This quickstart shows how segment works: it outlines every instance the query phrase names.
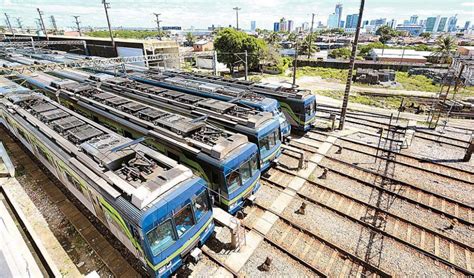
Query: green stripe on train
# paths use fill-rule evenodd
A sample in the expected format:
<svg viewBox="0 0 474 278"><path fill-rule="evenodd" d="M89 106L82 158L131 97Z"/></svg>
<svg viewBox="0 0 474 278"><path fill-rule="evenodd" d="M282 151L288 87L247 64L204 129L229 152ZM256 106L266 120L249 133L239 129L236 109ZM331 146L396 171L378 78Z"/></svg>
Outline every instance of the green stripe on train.
<svg viewBox="0 0 474 278"><path fill-rule="evenodd" d="M213 218L211 217L202 228L181 247L168 257L157 265L153 265L147 258L147 261L148 265L155 271L159 270L160 268L169 263L172 259L178 255L184 250L199 237L212 221Z"/></svg>
<svg viewBox="0 0 474 278"><path fill-rule="evenodd" d="M298 117L293 111L290 106L286 103L282 102L279 102L281 107L286 111L291 118L299 124L304 126L305 125L310 123L314 121L315 119L316 118L311 118L313 119L307 121L303 121L300 119Z"/></svg>

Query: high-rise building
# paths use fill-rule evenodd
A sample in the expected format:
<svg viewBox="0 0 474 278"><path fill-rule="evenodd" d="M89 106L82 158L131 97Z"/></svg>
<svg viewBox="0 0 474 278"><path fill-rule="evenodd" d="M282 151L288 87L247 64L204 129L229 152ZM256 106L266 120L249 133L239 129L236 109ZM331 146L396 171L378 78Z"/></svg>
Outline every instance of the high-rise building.
<svg viewBox="0 0 474 278"><path fill-rule="evenodd" d="M419 22L419 26L420 25L424 27L426 23L426 20L420 20Z"/></svg>
<svg viewBox="0 0 474 278"><path fill-rule="evenodd" d="M255 32L256 28L256 21L252 20L254 21L251 21L251 28L250 28L252 32Z"/></svg>
<svg viewBox="0 0 474 278"><path fill-rule="evenodd" d="M440 18L437 30L437 32L446 32L447 26L447 17L443 17L441 18Z"/></svg>
<svg viewBox="0 0 474 278"><path fill-rule="evenodd" d="M379 19L371 20L370 23L370 25L377 26L375 27L381 26L386 24L386 18L381 18Z"/></svg>
<svg viewBox="0 0 474 278"><path fill-rule="evenodd" d="M345 22L344 20L341 20L339 24L339 28L344 28Z"/></svg>
<svg viewBox="0 0 474 278"><path fill-rule="evenodd" d="M470 23L470 21L466 21L464 26L464 30L468 30L470 26L471 21Z"/></svg>
<svg viewBox="0 0 474 278"><path fill-rule="evenodd" d="M367 25L369 25L369 21L368 20L364 20L363 22L362 20L362 27L361 25L362 28L366 26Z"/></svg>
<svg viewBox="0 0 474 278"><path fill-rule="evenodd" d="M437 17L428 17L426 20L425 27L425 31L428 32L436 32L435 28L437 21Z"/></svg>
<svg viewBox="0 0 474 278"><path fill-rule="evenodd" d="M302 25L302 30L305 31L309 30L309 23L307 22L303 22Z"/></svg>
<svg viewBox="0 0 474 278"><path fill-rule="evenodd" d="M412 24L417 24L418 20L418 15L412 15L410 18L409 23Z"/></svg>
<svg viewBox="0 0 474 278"><path fill-rule="evenodd" d="M394 29L396 28L397 21L395 19L391 19L387 24L388 26Z"/></svg>
<svg viewBox="0 0 474 278"><path fill-rule="evenodd" d="M345 28L357 28L358 19L359 15L357 14L351 14L346 16Z"/></svg>
<svg viewBox="0 0 474 278"><path fill-rule="evenodd" d="M339 27L343 27L345 26L341 26L341 19L343 8L342 4L340 3L338 3L335 7L335 13L337 16L337 25L335 26Z"/></svg>
<svg viewBox="0 0 474 278"><path fill-rule="evenodd" d="M287 30L288 32L292 32L294 28L294 21L292 20L288 20L287 25Z"/></svg>
<svg viewBox="0 0 474 278"><path fill-rule="evenodd" d="M328 28L338 28L339 24L338 19L338 15L334 13L329 15L327 24Z"/></svg>
<svg viewBox="0 0 474 278"><path fill-rule="evenodd" d="M450 17L448 21L448 25L447 30L449 32L455 32L457 28L456 26L457 22L457 15L453 15L455 16Z"/></svg>
<svg viewBox="0 0 474 278"><path fill-rule="evenodd" d="M279 32L280 30L280 23L278 22L274 22L273 29L274 32Z"/></svg>
<svg viewBox="0 0 474 278"><path fill-rule="evenodd" d="M286 32L287 30L287 22L285 18L284 17L280 19L279 26L279 31Z"/></svg>

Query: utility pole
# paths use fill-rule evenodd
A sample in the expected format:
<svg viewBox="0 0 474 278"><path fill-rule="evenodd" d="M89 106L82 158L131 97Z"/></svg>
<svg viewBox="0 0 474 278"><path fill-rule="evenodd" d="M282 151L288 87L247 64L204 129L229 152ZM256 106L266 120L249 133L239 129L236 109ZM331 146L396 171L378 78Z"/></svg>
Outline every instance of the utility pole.
<svg viewBox="0 0 474 278"><path fill-rule="evenodd" d="M13 37L15 37L15 34L11 25L9 17L7 13L4 13L4 14L6 18L6 22L9 28L11 33L12 33Z"/></svg>
<svg viewBox="0 0 474 278"><path fill-rule="evenodd" d="M160 24L161 20L159 20L159 16L162 14L159 13L154 13L154 14L156 18L155 22L157 23L157 31L160 32Z"/></svg>
<svg viewBox="0 0 474 278"><path fill-rule="evenodd" d="M359 13L358 22L353 43L351 55L350 59L349 70L347 79L346 84L341 113L339 125L339 130L343 130L348 106L349 96L350 91L351 87L352 77L354 68L356 52L357 52L357 47L361 26L363 13L365 2L365 0L361 0Z"/></svg>
<svg viewBox="0 0 474 278"><path fill-rule="evenodd" d="M248 77L248 53L246 49L244 53L245 57L245 81L247 81Z"/></svg>
<svg viewBox="0 0 474 278"><path fill-rule="evenodd" d="M110 2L109 4L106 0L102 0L102 4L103 2L105 12L108 25L110 37L111 39L112 48L116 51L115 43L112 32L110 21L108 13L108 9L110 9Z"/></svg>
<svg viewBox="0 0 474 278"><path fill-rule="evenodd" d="M238 13L240 9L241 11L241 8L237 7L235 7L232 9L236 11L236 30L239 30L239 20Z"/></svg>
<svg viewBox="0 0 474 278"><path fill-rule="evenodd" d="M54 16L55 15L52 15L50 16L51 22L56 33L58 32L58 30Z"/></svg>
<svg viewBox="0 0 474 278"><path fill-rule="evenodd" d="M81 16L73 16L75 19L75 24L76 22L78 32L80 37L82 36L80 25L79 18Z"/></svg>
<svg viewBox="0 0 474 278"><path fill-rule="evenodd" d="M45 35L47 41L48 40L49 42L49 39L46 28L44 23L43 16L42 18L43 14L43 13L38 7L37 10L40 18L40 22L41 26Z"/></svg>
<svg viewBox="0 0 474 278"><path fill-rule="evenodd" d="M312 18L310 32L310 37L308 49L308 59L312 58L311 57L311 49L313 37L311 36L313 36L313 32L314 22L315 13L312 13Z"/></svg>
<svg viewBox="0 0 474 278"><path fill-rule="evenodd" d="M293 87L296 87L296 78L297 66L298 50L298 43L296 40L295 45L295 51L293 65L293 84L292 82Z"/></svg>
<svg viewBox="0 0 474 278"><path fill-rule="evenodd" d="M22 22L20 17L17 17L16 19L18 26L20 30L23 30Z"/></svg>

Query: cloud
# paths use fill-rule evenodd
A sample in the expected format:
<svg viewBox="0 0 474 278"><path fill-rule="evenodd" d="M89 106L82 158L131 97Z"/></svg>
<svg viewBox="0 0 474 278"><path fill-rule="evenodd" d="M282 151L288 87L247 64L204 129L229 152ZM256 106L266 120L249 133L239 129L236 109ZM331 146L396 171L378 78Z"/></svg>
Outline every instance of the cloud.
<svg viewBox="0 0 474 278"><path fill-rule="evenodd" d="M467 6L474 7L474 2L465 2L461 3L461 6Z"/></svg>

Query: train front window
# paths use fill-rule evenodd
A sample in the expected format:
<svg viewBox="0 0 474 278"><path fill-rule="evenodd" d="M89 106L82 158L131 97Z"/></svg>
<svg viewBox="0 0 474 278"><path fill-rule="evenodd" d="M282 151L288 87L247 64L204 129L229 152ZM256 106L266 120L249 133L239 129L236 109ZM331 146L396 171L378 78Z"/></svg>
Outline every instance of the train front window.
<svg viewBox="0 0 474 278"><path fill-rule="evenodd" d="M251 180L252 174L251 168L250 164L250 161L248 161L241 165L240 170L242 182L244 185L250 178Z"/></svg>
<svg viewBox="0 0 474 278"><path fill-rule="evenodd" d="M198 195L194 201L194 208L196 217L198 221L210 210L209 202L208 198L207 191L203 191L199 196Z"/></svg>
<svg viewBox="0 0 474 278"><path fill-rule="evenodd" d="M235 170L229 174L226 179L226 181L228 189L228 193L231 193L241 186L242 184L240 175L239 170Z"/></svg>
<svg viewBox="0 0 474 278"><path fill-rule="evenodd" d="M254 154L251 159L250 162L251 169L252 171L252 175L254 175L258 170L258 160L256 154Z"/></svg>
<svg viewBox="0 0 474 278"><path fill-rule="evenodd" d="M194 225L194 223L191 206L187 204L184 208L174 215L174 218L176 226L178 237L180 237L188 230Z"/></svg>
<svg viewBox="0 0 474 278"><path fill-rule="evenodd" d="M167 220L149 232L147 234L147 238L150 245L150 248L154 256L165 250L175 242L175 239L173 233L173 226L171 220Z"/></svg>
<svg viewBox="0 0 474 278"><path fill-rule="evenodd" d="M261 154L272 149L275 145L279 143L280 139L279 135L279 131L278 130L268 134L259 141L260 152Z"/></svg>
<svg viewBox="0 0 474 278"><path fill-rule="evenodd" d="M310 115L314 114L315 110L315 102L312 102L309 106L305 107L305 113L307 117L312 116Z"/></svg>

